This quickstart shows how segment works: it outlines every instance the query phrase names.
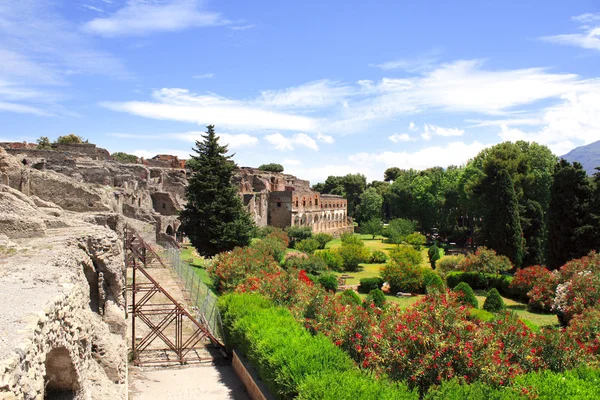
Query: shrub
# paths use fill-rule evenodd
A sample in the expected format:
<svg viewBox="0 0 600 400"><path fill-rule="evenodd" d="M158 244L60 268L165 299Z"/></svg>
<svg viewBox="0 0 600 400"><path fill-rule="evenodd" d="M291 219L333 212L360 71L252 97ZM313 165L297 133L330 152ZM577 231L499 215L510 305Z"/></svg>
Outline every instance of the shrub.
<svg viewBox="0 0 600 400"><path fill-rule="evenodd" d="M556 288L558 284L558 275L551 272L546 268L541 266L531 266L517 271L510 286L519 296L523 300L529 299L528 305L531 310L538 311L548 312L552 310Z"/></svg>
<svg viewBox="0 0 600 400"><path fill-rule="evenodd" d="M581 314L575 315L570 322L567 332L576 342L582 344L589 353L596 355L600 355L600 309L596 308L589 308L584 310Z"/></svg>
<svg viewBox="0 0 600 400"><path fill-rule="evenodd" d="M336 275L329 273L328 274L324 274L320 275L317 279L318 283L326 289L334 292L337 290L338 286L338 279Z"/></svg>
<svg viewBox="0 0 600 400"><path fill-rule="evenodd" d="M373 240L375 237L383 232L383 224L380 218L374 218L367 221L361 223L360 228L360 232L364 234L371 235Z"/></svg>
<svg viewBox="0 0 600 400"><path fill-rule="evenodd" d="M252 246L260 251L270 255L274 258L276 262L281 263L285 255L287 247L287 237L283 238L275 232L271 232L271 233L262 239L258 241L253 242Z"/></svg>
<svg viewBox="0 0 600 400"><path fill-rule="evenodd" d="M495 314L485 310L476 308L470 308L469 313L469 315L472 320L476 320L482 322L490 322L495 319L496 315Z"/></svg>
<svg viewBox="0 0 600 400"><path fill-rule="evenodd" d="M297 242L296 243L294 247L297 250L304 252L308 254L313 254L314 252L320 248L320 242L312 238L308 238L310 239L304 239Z"/></svg>
<svg viewBox="0 0 600 400"><path fill-rule="evenodd" d="M268 226L258 227L256 228L254 237L259 238L263 238L267 236L275 230L276 228L272 226L266 225ZM287 239L287 235L286 233L286 237Z"/></svg>
<svg viewBox="0 0 600 400"><path fill-rule="evenodd" d="M436 263L436 270L444 276L448 273L451 272L459 271L459 266L465 257L462 255L447 255L440 258Z"/></svg>
<svg viewBox="0 0 600 400"><path fill-rule="evenodd" d="M444 282L440 276L433 270L423 269L423 285L427 293L431 293L435 291L442 291L446 288Z"/></svg>
<svg viewBox="0 0 600 400"><path fill-rule="evenodd" d="M307 273L314 274L318 273L327 269L327 265L325 263L321 258L311 255L306 257L300 256L293 256L288 258L285 262L285 268L288 269L295 268L293 269L305 270Z"/></svg>
<svg viewBox="0 0 600 400"><path fill-rule="evenodd" d="M111 155L115 161L122 163L137 163L138 159L138 157L134 155L129 154L122 152L116 152L111 154Z"/></svg>
<svg viewBox="0 0 600 400"><path fill-rule="evenodd" d="M423 276L423 270L421 267L409 264L390 262L380 269L381 278L389 283L392 293L400 292L421 293L424 291Z"/></svg>
<svg viewBox="0 0 600 400"><path fill-rule="evenodd" d="M289 247L294 248L296 242L306 239L311 238L313 233L311 227L290 226L285 230L289 238Z"/></svg>
<svg viewBox="0 0 600 400"><path fill-rule="evenodd" d="M428 250L428 256L430 263L432 269L436 269L436 265L437 261L441 258L442 254L442 250L437 246L435 242L434 243Z"/></svg>
<svg viewBox="0 0 600 400"><path fill-rule="evenodd" d="M344 270L353 272L359 270L359 264L368 262L370 259L370 252L368 248L364 247L364 245L349 244L345 244L337 250L338 254L342 257L343 260Z"/></svg>
<svg viewBox="0 0 600 400"><path fill-rule="evenodd" d="M412 246L417 250L421 250L421 248L426 242L426 237L422 234L418 232L413 232L405 237L405 242Z"/></svg>
<svg viewBox="0 0 600 400"><path fill-rule="evenodd" d="M371 263L378 263L382 264L387 262L388 258L388 257L385 252L384 252L380 250L373 250L371 254Z"/></svg>
<svg viewBox="0 0 600 400"><path fill-rule="evenodd" d="M382 278L376 277L372 277L374 278L364 278L360 279L360 284L357 290L361 293L368 293L373 290L376 289L381 289L383 282L384 282Z"/></svg>
<svg viewBox="0 0 600 400"><path fill-rule="evenodd" d="M263 164L258 167L259 170L264 171L279 173L281 173L284 171L284 167L280 164L274 163L269 163L267 164Z"/></svg>
<svg viewBox="0 0 600 400"><path fill-rule="evenodd" d="M326 264L329 269L336 271L342 271L344 264L344 260L337 251L329 250L317 250L314 255L322 259Z"/></svg>
<svg viewBox="0 0 600 400"><path fill-rule="evenodd" d="M470 305L475 308L479 307L478 301L472 289L467 282L461 282L452 290L457 293L458 293L458 297L459 301L463 304Z"/></svg>
<svg viewBox="0 0 600 400"><path fill-rule="evenodd" d="M488 290L492 288L495 288L504 296L518 300L520 295L518 291L509 287L514 277L506 275L484 274L473 272L451 272L446 275L446 280L448 287L452 288L461 282L466 282L475 290Z"/></svg>
<svg viewBox="0 0 600 400"><path fill-rule="evenodd" d="M339 297L342 304L347 304L360 305L361 303L360 297L358 295L355 291L351 289L348 289L341 293Z"/></svg>
<svg viewBox="0 0 600 400"><path fill-rule="evenodd" d="M478 247L475 253L468 254L467 256L460 265L460 269L466 272L473 272L493 274L498 274L504 271L508 271L513 268L513 267L510 261L506 256L499 255L498 256L494 250L483 247Z"/></svg>
<svg viewBox="0 0 600 400"><path fill-rule="evenodd" d="M400 246L393 248L390 252L390 259L395 262L414 266L419 266L422 261L422 256L421 252L416 250L412 247L408 246Z"/></svg>
<svg viewBox="0 0 600 400"><path fill-rule="evenodd" d="M377 307L382 308L384 307L386 302L386 298L384 292L380 289L374 289L369 292L369 293L366 298L366 302L374 304Z"/></svg>
<svg viewBox="0 0 600 400"><path fill-rule="evenodd" d="M493 288L488 293L485 301L483 307L484 310L491 312L498 312L502 310L506 307L502 298L499 293L497 289Z"/></svg>
<svg viewBox="0 0 600 400"><path fill-rule="evenodd" d="M341 235L341 239L342 245L355 245L364 246L364 244L360 237L351 233L345 233Z"/></svg>
<svg viewBox="0 0 600 400"><path fill-rule="evenodd" d="M319 249L325 249L327 243L333 240L333 236L329 234L325 233L318 233L314 235L313 234L313 239L317 240L319 243Z"/></svg>

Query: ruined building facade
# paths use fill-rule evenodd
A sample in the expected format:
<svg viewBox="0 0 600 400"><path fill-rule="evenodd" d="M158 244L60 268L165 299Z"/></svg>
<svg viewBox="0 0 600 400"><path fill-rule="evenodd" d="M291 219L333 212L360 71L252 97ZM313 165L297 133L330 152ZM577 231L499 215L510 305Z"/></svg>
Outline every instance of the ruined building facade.
<svg viewBox="0 0 600 400"><path fill-rule="evenodd" d="M281 228L286 228L292 226L311 227L314 232L324 232L336 235L353 231L353 224L347 213L347 201L340 196L317 193L311 189L309 181L299 179L293 175L263 171L253 168L244 167L237 170L233 182L238 185L245 205L256 223L260 227L269 225Z"/></svg>

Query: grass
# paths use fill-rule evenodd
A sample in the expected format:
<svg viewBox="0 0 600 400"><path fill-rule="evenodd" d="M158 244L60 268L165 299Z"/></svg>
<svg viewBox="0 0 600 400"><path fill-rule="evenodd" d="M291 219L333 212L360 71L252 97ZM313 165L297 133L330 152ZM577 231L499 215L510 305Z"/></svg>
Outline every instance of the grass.
<svg viewBox="0 0 600 400"><path fill-rule="evenodd" d="M198 255L195 249L190 245L181 248L180 253L180 258L184 261L190 264L193 269L194 273L208 286L211 291L215 292L212 285L213 283L208 274L204 266L205 262L204 258Z"/></svg>
<svg viewBox="0 0 600 400"><path fill-rule="evenodd" d="M528 310L526 304L518 302L514 300L503 297L504 302L508 310L515 312L521 319L525 319L540 327L557 325L558 321L556 315L552 314L534 313ZM475 291L477 300L479 301L480 308L482 308L486 298L485 291L481 291Z"/></svg>
<svg viewBox="0 0 600 400"><path fill-rule="evenodd" d="M407 308L417 302L418 300L422 298L422 296L402 297L397 297L390 295L386 295L386 301L388 301L394 303L400 307L402 309ZM363 300L367 297L367 294L359 293L359 297Z"/></svg>

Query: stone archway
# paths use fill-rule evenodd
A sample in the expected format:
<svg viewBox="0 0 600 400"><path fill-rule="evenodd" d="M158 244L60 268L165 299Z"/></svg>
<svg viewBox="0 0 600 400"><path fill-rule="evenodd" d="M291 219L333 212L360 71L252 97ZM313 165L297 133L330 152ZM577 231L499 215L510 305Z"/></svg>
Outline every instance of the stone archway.
<svg viewBox="0 0 600 400"><path fill-rule="evenodd" d="M301 222L300 216L296 215L294 219L294 221L293 225L296 226L300 226Z"/></svg>
<svg viewBox="0 0 600 400"><path fill-rule="evenodd" d="M64 347L59 347L52 350L46 355L45 366L46 373L44 379L44 400L69 400L77 398L77 393L80 389L76 370L68 350Z"/></svg>
<svg viewBox="0 0 600 400"><path fill-rule="evenodd" d="M170 236L173 236L173 229L171 225L168 225L166 230L166 234Z"/></svg>

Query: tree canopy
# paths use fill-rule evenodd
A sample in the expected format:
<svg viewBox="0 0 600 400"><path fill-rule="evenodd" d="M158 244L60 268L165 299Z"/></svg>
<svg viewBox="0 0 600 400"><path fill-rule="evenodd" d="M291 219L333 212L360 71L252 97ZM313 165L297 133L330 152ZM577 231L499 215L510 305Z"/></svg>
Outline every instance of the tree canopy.
<svg viewBox="0 0 600 400"><path fill-rule="evenodd" d="M280 164L273 163L269 163L267 164L263 164L258 167L258 169L264 171L280 173L284 171L284 167Z"/></svg>

